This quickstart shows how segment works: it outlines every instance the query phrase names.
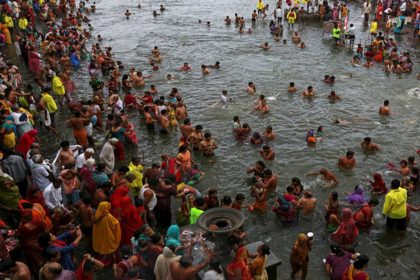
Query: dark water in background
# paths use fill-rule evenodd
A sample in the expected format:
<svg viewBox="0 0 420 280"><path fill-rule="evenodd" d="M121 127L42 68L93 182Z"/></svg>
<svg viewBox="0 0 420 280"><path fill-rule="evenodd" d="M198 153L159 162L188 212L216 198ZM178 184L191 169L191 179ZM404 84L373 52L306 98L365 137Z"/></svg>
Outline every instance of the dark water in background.
<svg viewBox="0 0 420 280"><path fill-rule="evenodd" d="M246 18L246 28L251 27L250 16L257 1L202 1L141 1L142 9L136 8L138 1L124 1L98 0L96 14L91 16L94 34L101 34L104 39L102 46L112 46L114 57L124 63L126 73L132 67L143 70L145 76L151 72L146 59L154 45L160 46L164 58L160 68L160 76L154 77L145 85L156 84L160 94L167 95L172 87L177 87L184 96L193 125L200 124L213 135L219 147L214 158L206 158L194 153L194 159L206 174L197 188L203 192L210 187L218 187L220 195L228 194L234 197L238 192L249 193L245 169L260 158L258 150L247 143L236 143L231 132L231 122L234 115L240 115L242 123L248 122L253 130L262 132L267 125L271 125L279 137L273 143L277 158L267 165L279 175L279 188L282 192L294 176L299 177L307 188L311 189L319 202L313 219L301 219L297 225L283 226L270 211L265 217L247 213L246 229L250 241L262 240L268 242L273 252L283 260L278 279L287 279L290 273L288 261L291 247L299 232L315 231L315 241L310 257L309 279L327 279L321 260L329 253L328 235L324 230L324 203L330 190L322 189L322 182L313 177L305 177L304 173L326 167L338 175L341 184L335 189L343 199L345 191L351 191L356 184L362 184L367 188L367 177L378 171L383 173L387 182L398 176L389 173L384 165L388 162L398 163L400 159L413 155L420 146L419 129L420 97L407 95L407 90L420 85L414 74L397 76L383 74L381 66L368 69L350 66L350 55L331 46L331 40L321 40L322 28L318 23L308 24L299 31L307 47L303 51L290 42L291 33L285 28L284 36L288 39L287 46L273 41L268 30L269 18L256 24L253 35L239 35L233 25L226 28L223 21L227 14L233 19L235 11ZM415 256L419 249L420 217L413 212L410 228L404 233L386 233L379 206L375 211L376 223L369 234L360 234L356 250L371 257L368 270L372 279L416 279L420 270L420 261ZM131 153L144 152L147 164L158 160L161 153L176 154L180 132L176 130L169 136L148 134L136 113L130 113L131 120L136 125L141 147ZM277 101L269 101L270 113L266 115L251 112L256 96L248 96L244 89L250 80L256 84L259 94L270 96L278 95ZM54 154L60 140L67 138L74 141L64 122L69 112L62 112L58 126L63 135L60 139L44 136L46 154ZM343 155L349 147L356 152L357 167L350 175L338 171L335 165L339 156ZM295 81L300 91L312 84L319 95L312 100L303 99L297 94L292 96L285 91L290 81ZM315 129L320 125L324 126L326 139L314 148L306 147L305 138L307 129ZM77 97L90 96L87 71L84 67L73 76L78 85ZM369 136L382 147L377 155L364 156L359 145L365 136ZM361 26L361 10L352 6L349 19L357 26L357 37L367 38L366 30ZM414 63L414 72L418 72L419 49L415 49L411 37L406 34L403 46L411 50ZM389 99L394 115L386 119L376 113L384 99ZM200 70L200 64L212 64L217 60L221 61L222 70L215 70L204 78ZM222 109L218 103L222 89L227 89L234 102ZM334 74L338 79L334 86L325 85L322 81L324 74ZM329 103L327 96L330 90L335 90L343 99L335 104ZM352 125L339 127L331 123L336 117L352 121ZM184 74L176 70L186 61L193 67L193 71ZM153 18L152 13L162 3L167 9L163 15ZM169 83L163 78L169 73L179 76L179 81ZM262 51L257 47L267 40L272 47L270 51ZM123 14L127 8L134 14L127 21ZM420 204L418 195L410 199L413 204ZM211 27L197 22L211 20ZM270 14L276 3L270 0ZM95 132L98 139L104 138Z"/></svg>

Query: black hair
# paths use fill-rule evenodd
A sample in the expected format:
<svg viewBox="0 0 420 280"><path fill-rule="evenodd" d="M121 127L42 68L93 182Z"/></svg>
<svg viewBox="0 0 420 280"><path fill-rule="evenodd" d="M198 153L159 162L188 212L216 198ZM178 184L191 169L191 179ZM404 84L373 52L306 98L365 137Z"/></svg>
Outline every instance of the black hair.
<svg viewBox="0 0 420 280"><path fill-rule="evenodd" d="M127 260L132 254L132 250L129 246L125 245L123 245L122 247L121 245L120 251L121 255L124 260Z"/></svg>
<svg viewBox="0 0 420 280"><path fill-rule="evenodd" d="M183 255L180 259L180 263L181 267L186 268L190 267L191 266L193 261L193 257L190 255Z"/></svg>
<svg viewBox="0 0 420 280"><path fill-rule="evenodd" d="M126 166L124 165L118 168L118 172L127 173L129 170L130 169Z"/></svg>
<svg viewBox="0 0 420 280"><path fill-rule="evenodd" d="M161 239L161 235L158 233L156 233L150 237L151 242L154 244L158 243Z"/></svg>
<svg viewBox="0 0 420 280"><path fill-rule="evenodd" d="M261 250L263 255L270 255L271 252L270 251L269 245L265 244L262 244L261 246Z"/></svg>
<svg viewBox="0 0 420 280"><path fill-rule="evenodd" d="M359 255L356 259L354 263L353 264L354 268L358 269L362 269L367 265L369 261L369 257L365 255Z"/></svg>
<svg viewBox="0 0 420 280"><path fill-rule="evenodd" d="M230 196L224 196L222 199L223 204L226 205L230 205L232 202L232 200Z"/></svg>
<svg viewBox="0 0 420 280"><path fill-rule="evenodd" d="M257 161L256 163L261 166L265 169L265 163L262 161Z"/></svg>
<svg viewBox="0 0 420 280"><path fill-rule="evenodd" d="M400 181L397 179L393 179L391 182L391 189L398 189L400 185Z"/></svg>
<svg viewBox="0 0 420 280"><path fill-rule="evenodd" d="M344 253L340 247L341 246L335 245L331 245L330 248L332 253L333 253L338 256L343 256L344 254Z"/></svg>
<svg viewBox="0 0 420 280"><path fill-rule="evenodd" d="M204 199L201 197L197 197L195 201L197 206L200 207L202 207L204 204Z"/></svg>
<svg viewBox="0 0 420 280"><path fill-rule="evenodd" d="M241 193L238 193L235 198L236 201L240 200L244 200L245 199L245 195Z"/></svg>
<svg viewBox="0 0 420 280"><path fill-rule="evenodd" d="M82 197L82 202L87 205L89 205L92 201L92 197L89 193L85 193Z"/></svg>
<svg viewBox="0 0 420 280"><path fill-rule="evenodd" d="M60 147L63 148L69 147L70 145L69 141L63 141L60 143Z"/></svg>

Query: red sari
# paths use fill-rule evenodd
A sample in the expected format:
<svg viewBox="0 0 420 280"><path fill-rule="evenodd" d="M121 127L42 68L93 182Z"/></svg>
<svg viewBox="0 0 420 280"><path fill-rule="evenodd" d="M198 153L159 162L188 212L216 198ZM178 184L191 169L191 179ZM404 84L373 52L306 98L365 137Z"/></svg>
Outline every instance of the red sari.
<svg viewBox="0 0 420 280"><path fill-rule="evenodd" d="M27 263L32 273L37 274L44 262L43 255L43 249L39 246L38 241L39 235L44 232L46 232L46 225L43 221L40 213L36 211L32 211L31 209L25 209L21 211L22 219L26 219L21 224L18 229L18 233L21 247L27 259Z"/></svg>
<svg viewBox="0 0 420 280"><path fill-rule="evenodd" d="M388 190L387 189L385 182L382 177L381 174L377 173L376 172L373 176L374 180L375 181L371 182L372 190L373 192L382 194L386 194Z"/></svg>
<svg viewBox="0 0 420 280"><path fill-rule="evenodd" d="M120 245L132 245L130 240L133 236L135 231L139 229L143 224L143 222L138 213L136 207L132 205L131 198L128 196L122 197L121 204L122 211L121 216L121 223L120 221L122 233L121 241Z"/></svg>
<svg viewBox="0 0 420 280"><path fill-rule="evenodd" d="M332 235L332 239L339 245L344 247L352 245L355 241L359 233L357 226L356 228L355 222L353 219L353 215L351 209L347 208L345 208L342 212L342 221L338 228Z"/></svg>
<svg viewBox="0 0 420 280"><path fill-rule="evenodd" d="M248 253L246 247L243 245L236 250L234 259L228 264L227 269L227 270L229 274L234 273L234 275L236 275L235 271L241 271L241 280L252 280L252 275L250 269L248 265ZM229 276L229 279L236 279L235 276Z"/></svg>
<svg viewBox="0 0 420 280"><path fill-rule="evenodd" d="M367 203L365 203L355 214L354 212L353 218L355 221L356 226L360 229L367 230L372 226L373 211L371 206Z"/></svg>
<svg viewBox="0 0 420 280"><path fill-rule="evenodd" d="M127 196L128 196L129 191L128 187L124 186L120 186L114 191L110 197L111 209L111 214L116 218L121 221L122 207L122 199Z"/></svg>
<svg viewBox="0 0 420 280"><path fill-rule="evenodd" d="M24 158L26 159L26 155L30 149L30 147L35 141L36 143L36 137L38 133L38 130L34 129L33 129L22 135L15 149L17 152L21 153Z"/></svg>
<svg viewBox="0 0 420 280"><path fill-rule="evenodd" d="M378 3L376 10L376 14L375 16L377 21L379 22L381 21L384 9L383 5L382 3Z"/></svg>

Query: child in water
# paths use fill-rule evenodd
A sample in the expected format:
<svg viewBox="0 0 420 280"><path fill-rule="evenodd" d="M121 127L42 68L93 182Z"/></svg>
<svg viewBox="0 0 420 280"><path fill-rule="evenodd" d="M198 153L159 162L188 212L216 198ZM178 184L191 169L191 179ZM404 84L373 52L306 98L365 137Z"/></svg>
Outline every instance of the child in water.
<svg viewBox="0 0 420 280"><path fill-rule="evenodd" d="M317 141L316 137L315 139L314 131L312 129L308 131L306 139L308 146L315 146Z"/></svg>

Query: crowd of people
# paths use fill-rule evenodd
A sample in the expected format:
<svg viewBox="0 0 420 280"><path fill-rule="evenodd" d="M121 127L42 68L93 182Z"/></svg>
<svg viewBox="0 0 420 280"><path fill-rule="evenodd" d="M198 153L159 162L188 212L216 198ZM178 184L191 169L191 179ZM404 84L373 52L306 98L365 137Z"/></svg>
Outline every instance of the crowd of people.
<svg viewBox="0 0 420 280"><path fill-rule="evenodd" d="M278 176L265 164L275 159L275 150L270 144L277 136L270 125L261 133L253 130L236 115L233 119L232 131L236 141L248 141L260 150L261 159L245 171L252 175L248 204L245 194L239 193L233 198L227 195L220 196L217 189L211 188L201 194L197 185L204 174L193 159L194 152L210 158L218 148L216 140L199 124L193 126L180 90L174 87L167 96L159 93L156 84L145 85L148 77L135 67L125 71L123 63L113 56L112 47L104 46L100 35L94 36L88 16L96 11L96 3L75 0L41 1L14 0L1 2L0 43L14 49L28 75L2 53L0 59L0 129L1 151L0 200L0 273L6 279L92 279L111 275L116 279L194 279L198 274L206 280L235 279L267 279L266 264L271 247L263 243L253 255L246 248L246 232L242 228L229 235L229 244L234 254L225 270L209 244L214 236L206 233L194 238L183 227L196 224L201 214L214 207L229 208L263 214L271 209L284 224L298 223L298 217L312 217L318 201L313 192L304 189L299 177L294 177L285 191L278 189ZM400 168L388 166L402 177L393 180L388 188L380 173L374 173L369 191L359 185L340 202L338 193L332 190L325 204L325 227L331 238L331 253L325 258L325 268L330 279L369 279L366 270L369 258L356 252L355 247L359 231L368 231L373 224L373 208L380 204L381 196L385 196L382 207L388 229L405 230L409 223L411 211L420 211L420 206L407 204L407 197L415 193L420 181L420 175L414 155L400 161ZM385 15L399 15L398 19L409 16L405 0L396 8L391 0L386 3L378 2L370 30L375 39L365 52L358 47L351 63L357 65L364 56L368 68L375 62L384 62L385 72L411 72L413 65L408 52L400 54L394 41L386 36L392 31L386 22L383 33L378 30ZM148 134L157 132L161 135L173 135L173 128L178 127L181 133L177 155L161 154L161 162L145 167L143 158L137 154L127 157L126 148L135 149L140 145L132 115L138 112ZM314 241L312 233L301 233L293 244L290 257L291 277L307 278L309 255ZM309 2L286 1L285 17L279 0L269 26L276 42L283 36L283 17L292 29L298 13L309 10ZM61 141L56 157L51 161L42 155L54 148L39 140L40 133L52 138L64 134L58 129L56 115L62 117L71 114L66 123L75 138ZM93 89L89 101L78 101L72 72L83 71L84 61L88 61L89 85ZM332 7L325 1L317 8L322 20L344 21L349 13L346 4L333 3ZM337 186L340 180L329 170L323 168L305 175L319 177L329 189ZM346 172L356 167L355 153L350 150L337 162L338 168ZM259 0L251 16L252 25L268 16L269 5ZM155 45L148 58L152 74L163 62L163 52ZM323 140L323 128L308 131L306 142L311 146ZM266 97L260 94L253 110L266 114L270 112ZM363 150L374 153L381 149L367 136L360 144ZM245 19L235 14L234 23L241 34L252 33L252 29L245 30ZM212 65L201 65L203 76L221 68L219 61ZM197 245L202 249L204 260L197 264L192 253ZM378 112L385 117L391 114L388 99ZM294 32L291 40L301 48L305 47L298 32ZM301 95L311 99L317 93L310 85ZM182 201L176 215L172 215L172 198ZM366 21L372 12L371 4L367 1L363 6ZM98 152L95 135L105 135L105 141ZM256 85L249 81L246 91L251 96L257 92ZM221 94L221 105L229 103L228 93L225 89ZM351 24L346 37L354 42L354 31ZM413 15L418 33L420 8ZM184 63L178 71L193 71L189 63ZM324 80L328 84L335 83L335 77L327 75ZM164 15L166 8L160 5L160 14L153 10L153 16ZM294 94L297 90L292 81L287 91ZM335 101L340 99L333 90L328 98ZM403 27L398 22L394 33L399 33ZM270 45L266 42L259 47L269 51ZM142 88L145 94L138 96L133 92ZM124 14L128 21L132 13L127 9ZM333 37L338 34L341 41L341 31L333 31ZM227 16L224 24L231 25L231 19ZM175 77L168 74L165 80L171 80Z"/></svg>

